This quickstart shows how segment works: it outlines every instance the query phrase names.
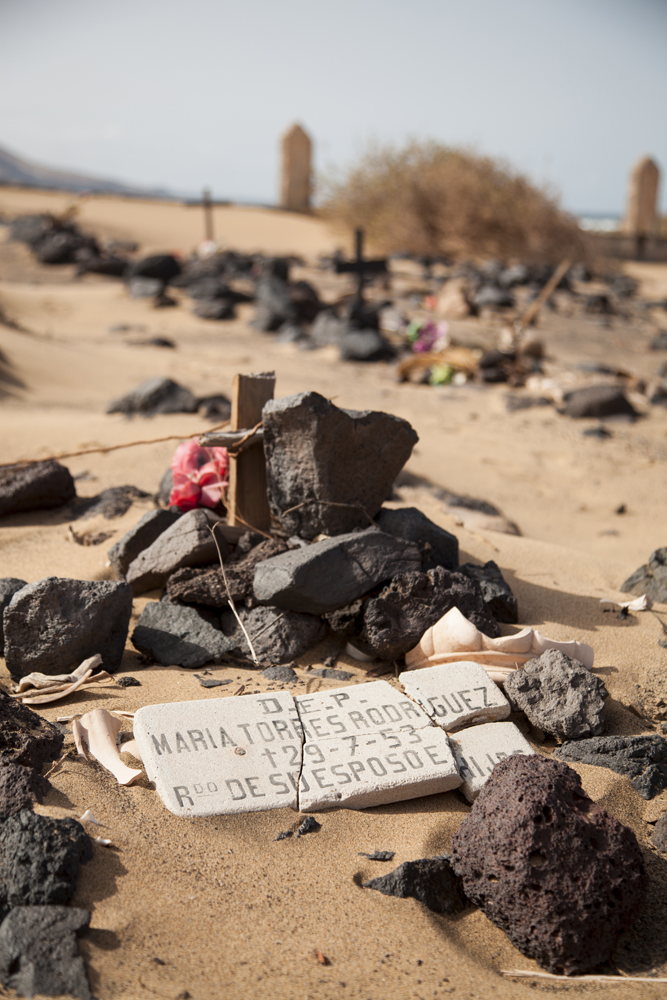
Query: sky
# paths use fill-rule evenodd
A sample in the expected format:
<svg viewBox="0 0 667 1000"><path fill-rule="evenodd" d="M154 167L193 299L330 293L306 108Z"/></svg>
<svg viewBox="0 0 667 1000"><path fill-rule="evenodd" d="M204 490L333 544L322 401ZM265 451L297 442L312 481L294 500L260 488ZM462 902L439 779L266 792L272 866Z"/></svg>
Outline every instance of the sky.
<svg viewBox="0 0 667 1000"><path fill-rule="evenodd" d="M540 185L548 185L570 212L619 213L623 209L629 172L637 158L649 154L667 171L667 0L279 0L0 0L0 145L33 161L141 185L194 193L209 185L216 198L272 204L278 199L279 135L298 120L313 138L316 171L343 169L372 141L399 143L424 137L505 159ZM667 211L667 178L661 186L662 212Z"/></svg>

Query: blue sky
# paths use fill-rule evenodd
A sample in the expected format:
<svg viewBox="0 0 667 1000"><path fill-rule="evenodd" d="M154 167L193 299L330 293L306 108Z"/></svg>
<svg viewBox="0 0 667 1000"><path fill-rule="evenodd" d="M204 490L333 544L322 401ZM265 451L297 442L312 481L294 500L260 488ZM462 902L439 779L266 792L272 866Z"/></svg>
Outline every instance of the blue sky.
<svg viewBox="0 0 667 1000"><path fill-rule="evenodd" d="M649 153L667 170L667 0L281 0L112 0L0 0L0 144L30 159L140 184L194 192L209 184L216 196L271 203L277 196L279 133L296 120L313 135L318 169L346 165L370 139L401 142L410 137L427 137L503 157L540 184L550 184L570 211L621 212L629 170L638 157ZM663 182L661 202L667 204L667 182Z"/></svg>

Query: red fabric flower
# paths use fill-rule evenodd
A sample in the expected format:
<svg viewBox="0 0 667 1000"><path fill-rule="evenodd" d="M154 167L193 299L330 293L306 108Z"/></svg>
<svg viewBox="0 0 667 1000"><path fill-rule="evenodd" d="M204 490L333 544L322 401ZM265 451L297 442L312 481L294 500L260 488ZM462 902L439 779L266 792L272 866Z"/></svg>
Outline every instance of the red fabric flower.
<svg viewBox="0 0 667 1000"><path fill-rule="evenodd" d="M202 447L193 439L177 446L171 464L173 484L169 499L170 505L175 505L185 511L201 506L214 508L222 499L223 491L228 484L229 455L225 447Z"/></svg>

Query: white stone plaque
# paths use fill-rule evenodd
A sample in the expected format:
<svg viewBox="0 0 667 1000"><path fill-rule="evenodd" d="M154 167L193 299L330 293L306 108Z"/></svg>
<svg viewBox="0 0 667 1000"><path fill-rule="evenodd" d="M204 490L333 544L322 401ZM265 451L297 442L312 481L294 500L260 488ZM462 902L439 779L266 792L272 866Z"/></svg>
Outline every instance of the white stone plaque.
<svg viewBox="0 0 667 1000"><path fill-rule="evenodd" d="M134 717L134 734L148 775L168 809L178 816L190 817L264 810L288 806L305 811L342 806L360 808L446 791L459 786L461 781L447 735L413 700L383 680L296 697L280 692L141 707Z"/></svg>
<svg viewBox="0 0 667 1000"><path fill-rule="evenodd" d="M529 755L535 753L514 722L498 722L481 725L458 731L449 738L462 780L461 790L470 802L474 801L495 766L501 759L517 753Z"/></svg>
<svg viewBox="0 0 667 1000"><path fill-rule="evenodd" d="M304 759L299 788L299 808L305 812L335 807L364 808L450 790L459 786L461 781L446 732L428 722L422 728L394 730L380 729L372 733L350 733L333 738L307 740L304 746Z"/></svg>
<svg viewBox="0 0 667 1000"><path fill-rule="evenodd" d="M316 692L310 695L298 695L295 699L304 730L306 741L355 735L359 736L378 732L420 728L431 723L430 718L414 701L385 681L379 680L349 687Z"/></svg>
<svg viewBox="0 0 667 1000"><path fill-rule="evenodd" d="M179 816L188 817L256 811L285 807L297 808L297 788L302 756L302 732L293 698L287 691L272 693L144 706L134 716L134 733L148 777L155 782L158 793L169 810Z"/></svg>
<svg viewBox="0 0 667 1000"><path fill-rule="evenodd" d="M421 705L437 725L448 731L472 723L483 723L507 718L511 711L510 704L500 689L489 677L482 664L469 661L458 661L401 673L399 679L407 694Z"/></svg>

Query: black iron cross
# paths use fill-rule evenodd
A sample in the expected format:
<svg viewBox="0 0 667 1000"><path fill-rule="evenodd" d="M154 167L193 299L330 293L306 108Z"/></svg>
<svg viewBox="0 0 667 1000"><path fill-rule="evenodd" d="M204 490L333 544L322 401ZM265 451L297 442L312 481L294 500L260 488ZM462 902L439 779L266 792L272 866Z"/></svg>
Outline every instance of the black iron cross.
<svg viewBox="0 0 667 1000"><path fill-rule="evenodd" d="M364 230L360 229L355 229L355 241L356 259L352 261L335 261L335 270L336 274L347 273L357 273L357 292L356 301L359 305L363 303L363 295L364 283L366 276L382 274L387 274L387 263L385 259L371 260L364 260L363 253Z"/></svg>

